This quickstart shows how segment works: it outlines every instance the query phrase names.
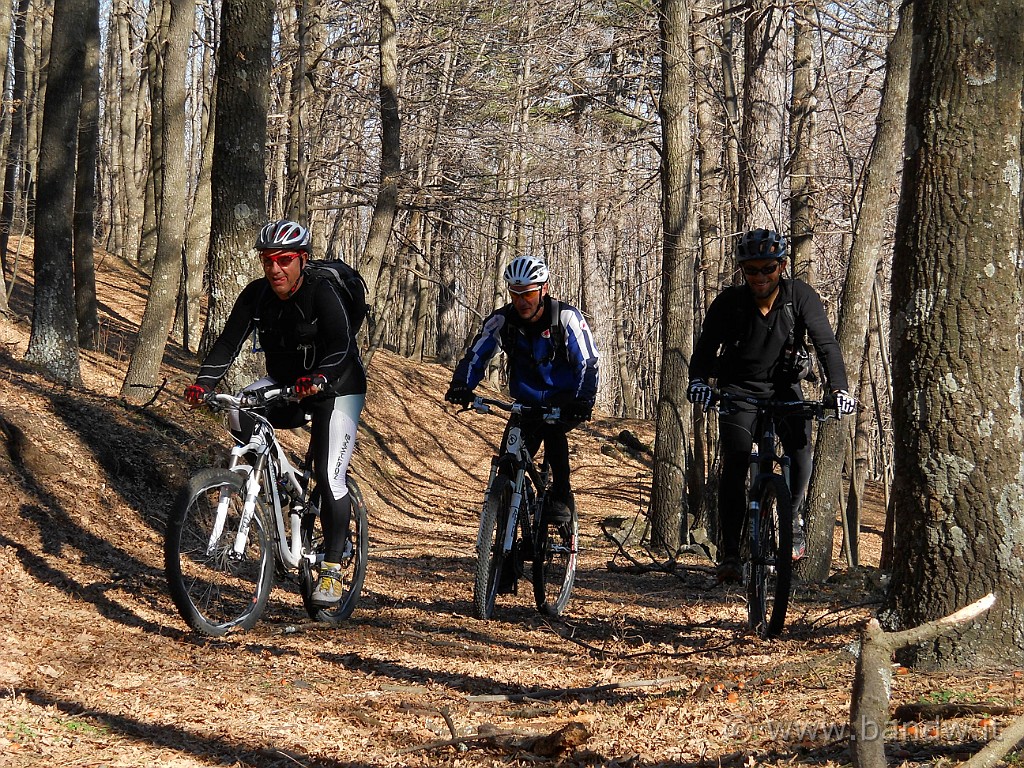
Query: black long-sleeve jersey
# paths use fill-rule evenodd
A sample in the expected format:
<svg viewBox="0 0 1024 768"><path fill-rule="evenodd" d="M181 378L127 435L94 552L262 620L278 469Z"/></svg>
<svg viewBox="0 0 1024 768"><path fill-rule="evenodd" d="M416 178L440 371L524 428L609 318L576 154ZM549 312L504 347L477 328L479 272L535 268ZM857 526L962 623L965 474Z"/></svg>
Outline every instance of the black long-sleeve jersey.
<svg viewBox="0 0 1024 768"><path fill-rule="evenodd" d="M265 355L267 374L280 384L291 385L301 376L323 375L328 383L321 395L328 396L366 393L366 376L343 300L327 279L313 279L307 274L297 291L284 301L271 290L265 277L248 284L238 297L222 332L201 366L196 382L212 389L226 374L229 367L251 336L258 339L258 343Z"/></svg>
<svg viewBox="0 0 1024 768"><path fill-rule="evenodd" d="M798 279L783 279L772 307L766 316L761 314L747 285L729 287L723 290L710 305L690 362L689 376L707 381L716 378L719 388L761 396L789 390L795 385L791 378L787 379L782 365L783 351L789 339L790 323L785 307L787 303L792 304L795 342L802 345L808 336L813 345L826 380L826 391L848 390L848 379L841 351L818 294L812 287Z"/></svg>

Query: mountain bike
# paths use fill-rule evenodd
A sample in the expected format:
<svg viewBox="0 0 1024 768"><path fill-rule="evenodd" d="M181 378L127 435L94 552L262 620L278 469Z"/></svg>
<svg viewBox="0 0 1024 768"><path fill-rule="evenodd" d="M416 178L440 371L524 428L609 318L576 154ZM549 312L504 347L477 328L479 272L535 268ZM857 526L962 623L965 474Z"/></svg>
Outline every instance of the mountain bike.
<svg viewBox="0 0 1024 768"><path fill-rule="evenodd" d="M715 391L719 412L728 412L744 404L754 407L756 414L752 430L754 438L750 454L747 487L747 504L741 536L741 550L749 627L765 638L778 637L784 625L792 585L793 509L790 470L791 458L786 455L776 428L777 421L784 416L797 415L822 421L839 416L834 404L826 401L800 400L783 401Z"/></svg>
<svg viewBox="0 0 1024 768"><path fill-rule="evenodd" d="M264 414L267 406L275 402L298 400L293 388L272 387L244 392L238 396L216 393L208 395L204 404L217 411L246 411L255 423L251 438L232 447L226 468L204 468L194 474L178 496L169 518L165 542L165 571L171 596L185 623L200 633L215 636L251 628L265 610L276 576L297 581L307 615L316 620L336 625L350 616L356 605L364 582L368 552L367 511L354 477L346 480L352 499L352 522L342 569L345 588L340 601L327 609L313 604L311 600L325 549L319 513L321 493L312 480L308 452L302 469L293 464L276 438L275 430Z"/></svg>
<svg viewBox="0 0 1024 768"><path fill-rule="evenodd" d="M574 509L568 522L544 522L542 512L550 484L550 469L546 460L538 467L526 446L523 437L523 422L533 419L554 423L559 420L561 409L510 403L477 396L467 409L487 414L495 407L510 413L499 452L493 457L483 503L476 548L477 556L473 598L473 615L479 619L490 619L499 591L515 591L526 561L530 561L534 596L538 610L549 616L560 616L569 602L575 578L579 548L578 518Z"/></svg>

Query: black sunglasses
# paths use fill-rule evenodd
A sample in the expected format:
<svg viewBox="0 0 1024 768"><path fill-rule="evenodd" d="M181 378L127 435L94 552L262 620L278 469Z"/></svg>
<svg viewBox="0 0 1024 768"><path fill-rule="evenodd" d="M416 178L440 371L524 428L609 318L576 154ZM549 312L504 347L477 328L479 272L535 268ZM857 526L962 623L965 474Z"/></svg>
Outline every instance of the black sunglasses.
<svg viewBox="0 0 1024 768"><path fill-rule="evenodd" d="M773 274L781 267L781 262L777 261L774 263L760 267L745 265L742 266L743 273L748 276L764 275L768 276Z"/></svg>

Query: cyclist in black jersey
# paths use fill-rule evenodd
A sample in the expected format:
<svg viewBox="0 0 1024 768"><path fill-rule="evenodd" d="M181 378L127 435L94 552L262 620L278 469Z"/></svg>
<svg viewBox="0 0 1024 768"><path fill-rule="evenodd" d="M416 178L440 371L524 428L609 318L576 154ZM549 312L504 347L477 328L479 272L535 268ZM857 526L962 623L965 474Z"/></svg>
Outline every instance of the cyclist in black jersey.
<svg viewBox="0 0 1024 768"><path fill-rule="evenodd" d="M720 390L735 394L791 400L803 399L800 379L814 374L803 343L810 337L825 379L825 391L833 394L840 414L854 413L855 400L848 392L849 385L841 351L816 290L801 280L783 278L787 260L787 239L767 229L754 229L741 236L735 255L746 284L725 288L710 305L691 359L687 395L691 403L707 406L713 397L709 382L714 378ZM734 413L721 413L719 421L722 467L719 489L719 525L721 537L718 568L719 581L735 582L741 579L739 547L745 500L745 479L751 447L754 409L741 407ZM801 559L807 551L801 512L812 469L811 423L800 415L780 419L779 436L790 459L793 497L793 559Z"/></svg>
<svg viewBox="0 0 1024 768"><path fill-rule="evenodd" d="M310 422L313 466L318 486L322 491L321 520L327 547L313 601L325 608L337 603L343 593L339 564L350 555L351 502L346 480L367 387L366 375L344 300L329 279L315 279L304 271L310 252L310 234L304 226L286 219L264 225L255 244L265 276L249 283L238 296L222 332L202 364L194 384L185 389L185 399L192 404L199 405L226 375L229 367L251 336L265 355L267 375L245 388L255 389L273 385L294 386L301 400L272 407L267 416L275 427L292 429ZM237 412L232 415L232 429L240 439L249 439L253 424Z"/></svg>

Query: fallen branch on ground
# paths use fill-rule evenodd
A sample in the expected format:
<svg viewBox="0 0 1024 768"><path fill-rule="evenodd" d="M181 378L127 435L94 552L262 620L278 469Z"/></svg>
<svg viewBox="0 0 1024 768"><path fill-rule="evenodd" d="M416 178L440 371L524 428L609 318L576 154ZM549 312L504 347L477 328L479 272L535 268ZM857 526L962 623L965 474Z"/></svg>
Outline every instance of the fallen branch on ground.
<svg viewBox="0 0 1024 768"><path fill-rule="evenodd" d="M891 663L893 655L897 650L944 634L957 625L970 620L987 610L996 601L992 593L951 615L908 630L890 633L883 631L877 619L870 619L862 636L852 693L850 716L850 739L854 765L858 768L887 768L887 763L884 751L886 726L888 722L892 672ZM1014 742L1008 745L1006 751L1014 747Z"/></svg>
<svg viewBox="0 0 1024 768"><path fill-rule="evenodd" d="M428 751L450 746L474 747L499 750L506 753L525 753L545 757L557 756L583 745L590 737L590 733L586 727L576 722L571 722L549 734L526 735L496 730L489 730L483 725L477 735L435 741L401 750L399 754Z"/></svg>

